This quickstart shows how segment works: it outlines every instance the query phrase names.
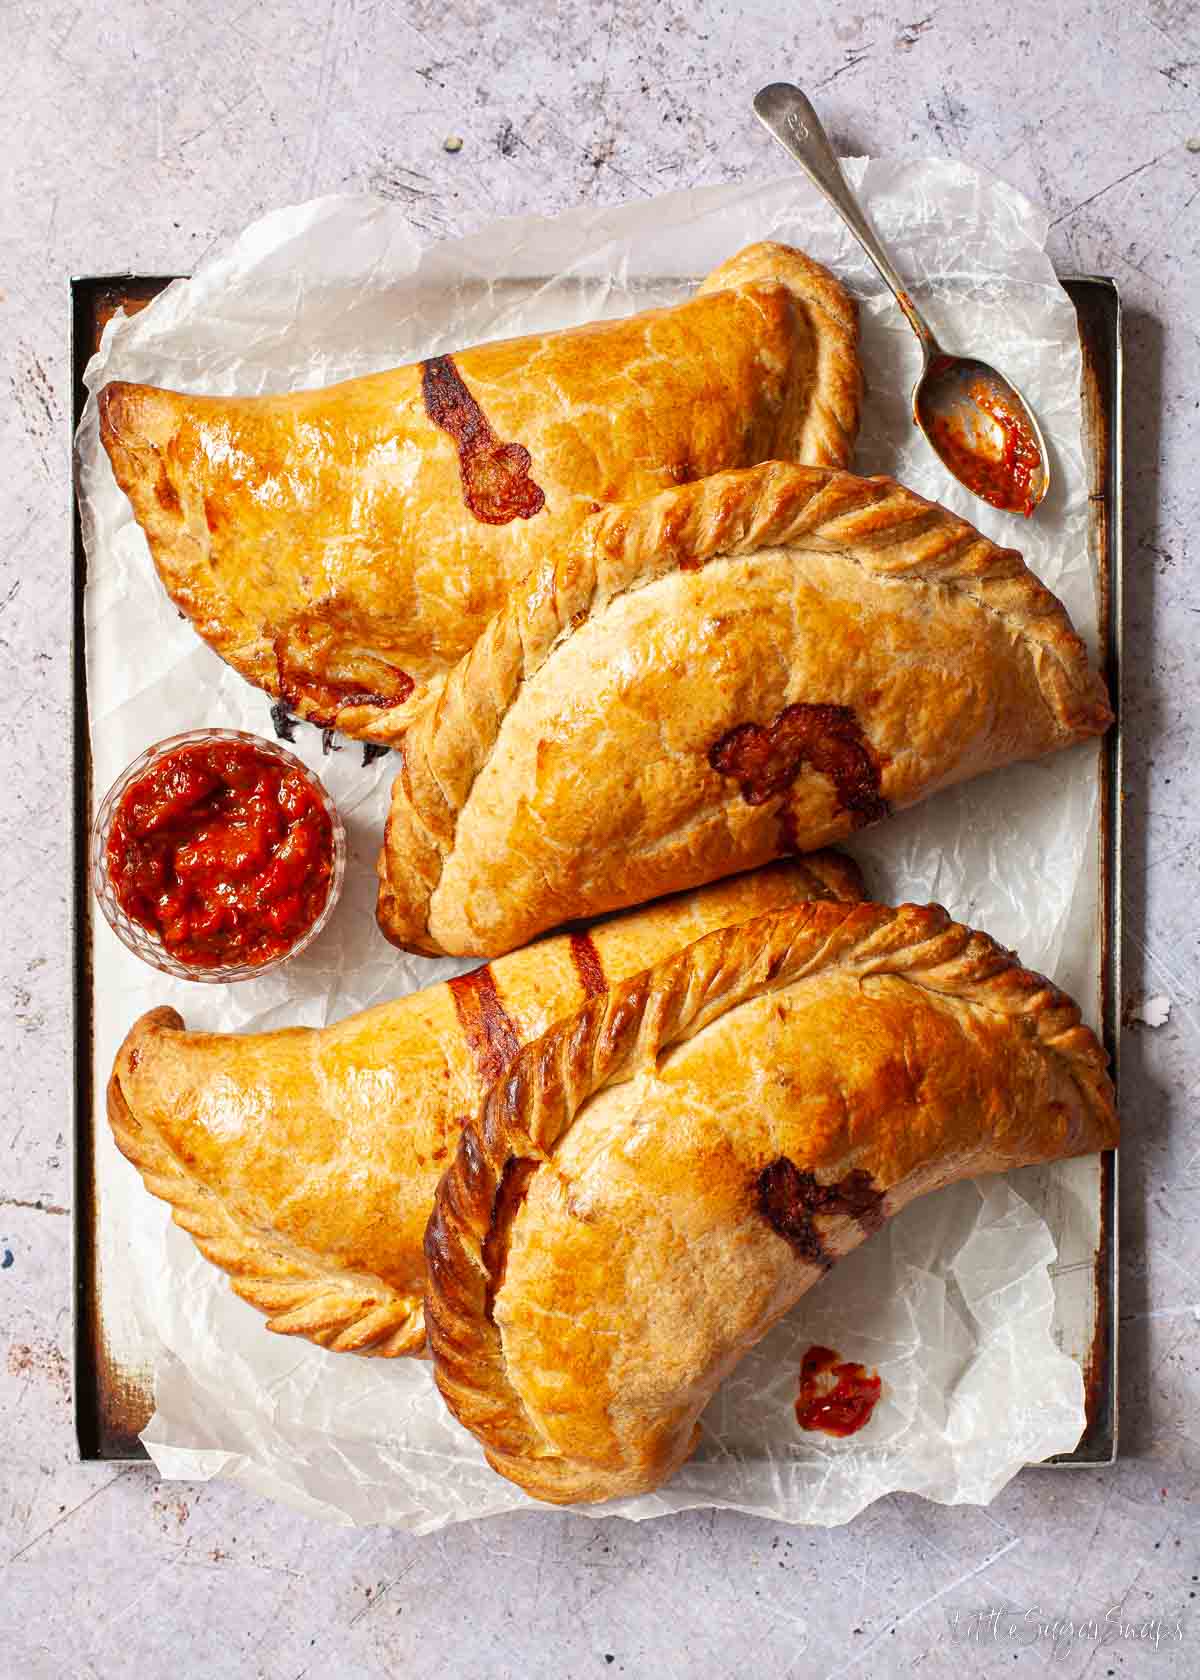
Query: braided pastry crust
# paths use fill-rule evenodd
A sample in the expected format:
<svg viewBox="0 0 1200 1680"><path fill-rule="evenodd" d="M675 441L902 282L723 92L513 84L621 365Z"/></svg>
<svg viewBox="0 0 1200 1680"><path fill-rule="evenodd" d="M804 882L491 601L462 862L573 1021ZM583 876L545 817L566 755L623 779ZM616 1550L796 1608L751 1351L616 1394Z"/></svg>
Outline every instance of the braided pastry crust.
<svg viewBox="0 0 1200 1680"><path fill-rule="evenodd" d="M1105 729L1112 718L1104 688L1061 604L1029 571L1017 552L999 548L962 520L892 481L775 462L715 476L594 517L564 556L533 571L460 662L405 708L380 718L370 732L402 753L381 853L378 921L389 938L408 950L488 955L513 948L565 918L602 912L843 837L859 825L982 771L1064 747Z"/></svg>
<svg viewBox="0 0 1200 1680"><path fill-rule="evenodd" d="M439 1188L426 1236L428 1331L439 1389L458 1418L483 1442L491 1465L535 1496L552 1502L595 1501L654 1489L695 1449L701 1410L739 1358L835 1261L912 1198L956 1179L1114 1146L1118 1129L1105 1054L1072 1001L987 938L932 907L810 904L717 932L591 1003L525 1050L484 1100Z"/></svg>

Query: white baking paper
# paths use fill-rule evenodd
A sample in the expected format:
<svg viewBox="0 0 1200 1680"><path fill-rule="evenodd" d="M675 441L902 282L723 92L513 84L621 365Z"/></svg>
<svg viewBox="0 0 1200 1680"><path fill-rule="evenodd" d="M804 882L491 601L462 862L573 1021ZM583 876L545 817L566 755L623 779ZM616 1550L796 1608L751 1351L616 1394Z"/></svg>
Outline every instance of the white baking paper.
<svg viewBox="0 0 1200 1680"><path fill-rule="evenodd" d="M318 385L487 338L621 314L686 295L694 281L746 243L768 237L796 243L838 270L862 298L868 397L857 468L891 473L1022 551L1091 639L1096 619L1080 441L1080 362L1073 309L1044 254L1045 216L1007 186L962 165L852 160L847 172L948 348L980 351L1016 381L1039 415L1052 452L1053 488L1034 521L993 511L954 485L911 425L907 398L920 362L913 336L848 234L804 181L703 189L610 209L498 222L470 237L421 249L395 204L363 197L332 197L267 216L134 318L111 323L91 367L77 453L88 559L87 654L96 794L153 740L201 724L271 733L269 701L216 659L168 603L98 441L93 393L114 377L207 392L255 392ZM697 1505L724 1505L794 1522L841 1523L882 1493L908 1488L945 1502L989 1500L1022 1464L1073 1448L1084 1425L1081 1372L1072 1352L1085 1345L1086 1298L1066 1323L1051 1274L1080 1271L1093 1195L1087 1162L955 1187L917 1204L837 1269L751 1354L708 1407L698 1455L657 1495L594 1509L639 1518ZM133 1281L122 1310L154 1348L156 1411L143 1439L164 1476L226 1477L336 1521L431 1528L532 1503L487 1468L478 1445L444 1411L425 1362L360 1360L268 1334L115 1155L105 1135L102 1171L130 1197L118 1262ZM855 838L876 897L942 902L1092 1004L1096 986L1096 748L1092 746L979 779ZM95 1088L101 1091L121 1036L145 1007L172 1002L196 1028L237 1029L324 1022L470 966L399 955L374 929L374 866L393 759L363 767L361 745L299 726L294 747L324 778L346 819L350 844L345 892L327 930L307 954L275 975L228 987L172 981L146 968L95 918ZM885 1394L867 1431L845 1442L799 1432L792 1412L801 1354L811 1340L879 1368Z"/></svg>

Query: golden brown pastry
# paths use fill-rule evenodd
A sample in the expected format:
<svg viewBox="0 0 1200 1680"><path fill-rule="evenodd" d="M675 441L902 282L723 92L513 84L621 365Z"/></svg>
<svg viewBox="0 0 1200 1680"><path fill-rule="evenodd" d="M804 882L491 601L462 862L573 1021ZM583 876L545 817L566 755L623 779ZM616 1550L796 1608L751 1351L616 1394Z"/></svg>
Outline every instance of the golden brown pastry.
<svg viewBox="0 0 1200 1680"><path fill-rule="evenodd" d="M231 1275L236 1293L270 1316L270 1329L306 1337L331 1349L390 1356L419 1351L423 1343L423 1235L435 1188L467 1115L521 1047L589 997L717 927L814 896L861 900L861 881L851 861L832 852L769 869L541 944L451 982L372 1008L330 1027L238 1035L187 1032L174 1009L156 1008L135 1024L116 1057L108 1094L108 1113L117 1144L210 1260Z"/></svg>
<svg viewBox="0 0 1200 1680"><path fill-rule="evenodd" d="M380 864L379 925L398 946L427 952L496 955L574 916L597 914L833 841L936 790L1011 761L1035 757L1104 730L1111 718L1103 685L1061 605L1011 550L1001 550L958 517L888 480L770 462L666 492L637 506L609 508L587 523L569 549L532 572L459 665L372 732L402 749Z"/></svg>
<svg viewBox="0 0 1200 1680"><path fill-rule="evenodd" d="M941 908L818 905L789 909L713 935L591 1003L525 1050L485 1100L438 1191L425 1243L430 1288L425 1309L438 1386L453 1412L483 1443L492 1466L540 1500L595 1501L652 1490L672 1474L696 1447L700 1411L739 1359L832 1264L911 1199L957 1179L1114 1146L1118 1129L1104 1052L1069 999L983 935L952 923Z"/></svg>
<svg viewBox="0 0 1200 1680"><path fill-rule="evenodd" d="M106 385L99 397L101 437L172 599L224 660L306 718L359 735L379 707L401 702L414 686L464 653L517 578L601 505L777 455L828 465L847 465L858 428L860 384L855 303L826 270L786 245L758 243L715 270L686 304L617 321L485 345L322 389L250 398L202 397L126 383Z"/></svg>

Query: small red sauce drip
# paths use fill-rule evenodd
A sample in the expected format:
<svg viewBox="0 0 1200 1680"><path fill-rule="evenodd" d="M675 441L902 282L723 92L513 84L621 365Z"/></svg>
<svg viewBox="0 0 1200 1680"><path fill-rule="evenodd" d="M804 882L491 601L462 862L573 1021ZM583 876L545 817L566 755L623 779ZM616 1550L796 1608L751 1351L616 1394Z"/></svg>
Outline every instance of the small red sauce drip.
<svg viewBox="0 0 1200 1680"><path fill-rule="evenodd" d="M489 422L462 379L451 357L445 354L422 363L422 395L429 420L453 438L458 450L464 502L475 518L484 523L505 524L519 517L527 519L540 512L545 503L545 493L530 476L531 453L517 442L502 443L495 436Z"/></svg>
<svg viewBox="0 0 1200 1680"><path fill-rule="evenodd" d="M245 742L212 741L182 747L155 763L126 790L116 811L107 843L106 863L116 896L130 918L160 938L168 952L190 967L211 968L231 963L263 964L287 951L310 929L325 907L332 879L334 846L331 820L308 777Z"/></svg>
<svg viewBox="0 0 1200 1680"><path fill-rule="evenodd" d="M999 426L1003 439L1000 452L981 448L981 435L959 412L934 418L929 430L931 442L950 470L973 492L999 509L1031 515L1036 505L1033 486L1040 480L1043 464L1037 442L1019 409L1009 406L997 390L980 379L970 384L967 394L978 411Z"/></svg>
<svg viewBox="0 0 1200 1680"><path fill-rule="evenodd" d="M882 1383L877 1373L868 1373L861 1364L841 1361L838 1353L826 1347L815 1345L809 1348L802 1361L799 1393L795 1407L797 1422L802 1429L822 1432L840 1439L855 1434L867 1424L881 1393Z"/></svg>

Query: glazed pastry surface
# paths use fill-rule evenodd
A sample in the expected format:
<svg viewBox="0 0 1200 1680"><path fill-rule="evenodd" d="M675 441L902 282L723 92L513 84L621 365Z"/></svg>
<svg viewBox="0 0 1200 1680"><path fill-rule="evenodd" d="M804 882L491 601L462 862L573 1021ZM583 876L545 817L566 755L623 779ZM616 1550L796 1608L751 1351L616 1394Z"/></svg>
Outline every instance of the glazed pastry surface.
<svg viewBox="0 0 1200 1680"><path fill-rule="evenodd" d="M382 1004L329 1027L241 1035L188 1032L174 1009L154 1009L135 1023L115 1059L107 1108L117 1144L210 1260L229 1273L238 1294L268 1315L270 1329L308 1338L332 1349L379 1355L414 1353L423 1347L423 1234L438 1179L449 1163L464 1119L523 1045L597 993L721 926L814 896L858 900L864 893L851 860L832 852L784 864L541 943L461 978Z"/></svg>
<svg viewBox="0 0 1200 1680"><path fill-rule="evenodd" d="M1071 1000L983 935L954 924L940 907L807 904L716 933L590 1004L524 1051L464 1132L453 1166L439 1186L426 1238L429 1336L438 1384L453 1412L483 1443L494 1469L548 1502L596 1501L653 1490L696 1448L700 1412L739 1359L836 1261L911 1199L958 1179L1112 1147L1118 1131L1105 1055Z"/></svg>
<svg viewBox="0 0 1200 1680"><path fill-rule="evenodd" d="M111 383L99 394L101 437L170 595L205 640L240 673L307 719L361 735L380 708L401 703L417 684L461 657L529 565L558 549L582 520L604 504L778 455L825 465L847 465L858 428L860 389L856 304L826 270L787 246L758 243L719 267L685 304L616 321L475 347L322 389L256 397L195 396L130 383Z"/></svg>
<svg viewBox="0 0 1200 1680"><path fill-rule="evenodd" d="M1000 549L963 520L889 480L772 462L671 490L638 505L609 508L583 527L570 549L530 573L464 659L403 710L381 718L372 733L401 749L380 863L379 925L396 944L419 951L496 955L571 917L597 914L837 840L944 787L1013 761L1038 757L1104 731L1111 719L1106 693L1063 607L1011 550Z"/></svg>

